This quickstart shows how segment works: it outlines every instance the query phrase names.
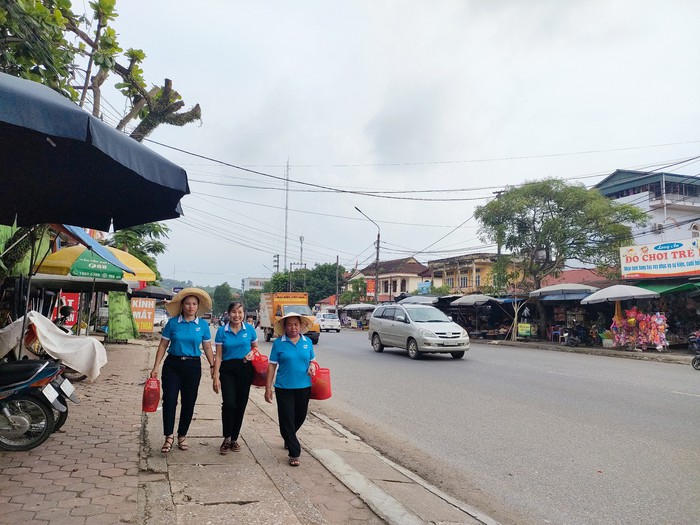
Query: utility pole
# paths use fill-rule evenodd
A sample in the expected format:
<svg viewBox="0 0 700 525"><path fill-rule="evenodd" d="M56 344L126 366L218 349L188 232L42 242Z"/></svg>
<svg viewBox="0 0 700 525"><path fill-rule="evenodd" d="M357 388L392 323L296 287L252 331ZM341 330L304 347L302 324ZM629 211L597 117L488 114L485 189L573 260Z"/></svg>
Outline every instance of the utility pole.
<svg viewBox="0 0 700 525"><path fill-rule="evenodd" d="M272 273L278 273L279 271L279 254L275 254L274 256L273 254L273 268L275 268L275 272Z"/></svg>
<svg viewBox="0 0 700 525"><path fill-rule="evenodd" d="M286 270L287 266L287 248L288 226L288 208L289 186L289 158L288 158L286 167L285 176L285 217L284 240L284 264L283 266ZM291 290L291 280L290 282L290 292Z"/></svg>
<svg viewBox="0 0 700 525"><path fill-rule="evenodd" d="M354 208L378 228L376 244L375 276L375 286L374 299L375 305L378 304L379 290L379 261L380 239L380 229L379 225L364 213L357 207Z"/></svg>
<svg viewBox="0 0 700 525"><path fill-rule="evenodd" d="M337 254L336 259L336 285L335 302L334 306L336 307L336 315L338 312L337 313L337 308L339 301L338 295L339 293L339 257Z"/></svg>

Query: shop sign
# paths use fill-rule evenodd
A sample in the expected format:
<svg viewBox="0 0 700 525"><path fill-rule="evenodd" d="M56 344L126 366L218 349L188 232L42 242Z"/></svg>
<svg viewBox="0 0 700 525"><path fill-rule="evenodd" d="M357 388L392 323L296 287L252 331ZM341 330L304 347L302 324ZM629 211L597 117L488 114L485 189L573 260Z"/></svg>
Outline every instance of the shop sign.
<svg viewBox="0 0 700 525"><path fill-rule="evenodd" d="M667 277L680 277L700 275L700 238L686 240L630 246L620 248L621 272L622 278L631 279L637 279Z"/></svg>
<svg viewBox="0 0 700 525"><path fill-rule="evenodd" d="M154 318L156 299L150 298L131 298L131 307L134 319L138 328L138 332L153 332L154 326Z"/></svg>
<svg viewBox="0 0 700 525"><path fill-rule="evenodd" d="M366 283L366 293L369 294L374 294L375 286L375 281L373 280L367 280Z"/></svg>
<svg viewBox="0 0 700 525"><path fill-rule="evenodd" d="M518 323L517 328L518 337L519 336L524 337L528 337L532 335L532 328L531 324L527 323Z"/></svg>

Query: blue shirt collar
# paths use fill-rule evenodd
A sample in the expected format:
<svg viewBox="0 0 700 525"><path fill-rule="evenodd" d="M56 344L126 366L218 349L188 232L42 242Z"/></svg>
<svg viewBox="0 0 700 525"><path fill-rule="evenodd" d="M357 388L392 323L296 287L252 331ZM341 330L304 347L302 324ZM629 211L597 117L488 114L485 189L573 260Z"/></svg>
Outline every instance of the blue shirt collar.
<svg viewBox="0 0 700 525"><path fill-rule="evenodd" d="M286 335L287 334L283 334L281 337L281 340L287 342L294 344ZM300 334L300 341L305 341L308 339L303 335L305 334Z"/></svg>
<svg viewBox="0 0 700 525"><path fill-rule="evenodd" d="M178 317L178 323L183 322L187 322L181 314ZM194 320L195 324L199 324L200 318L196 316Z"/></svg>
<svg viewBox="0 0 700 525"><path fill-rule="evenodd" d="M230 328L230 322L227 322L224 327L224 331L228 332L231 331ZM242 325L242 329L243 331L247 331L245 322L242 322L241 325Z"/></svg>

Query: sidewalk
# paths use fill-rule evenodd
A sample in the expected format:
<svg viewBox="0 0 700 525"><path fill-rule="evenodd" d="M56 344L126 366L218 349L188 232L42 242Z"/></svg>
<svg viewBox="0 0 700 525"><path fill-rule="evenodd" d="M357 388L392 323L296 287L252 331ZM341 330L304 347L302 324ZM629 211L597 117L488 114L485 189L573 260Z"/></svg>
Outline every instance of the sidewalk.
<svg viewBox="0 0 700 525"><path fill-rule="evenodd" d="M339 425L313 412L313 401L310 415L299 433L303 449L300 468L290 468L277 425L276 405L265 403L262 389L253 387L243 426L240 452L222 456L217 452L221 441L220 396L213 393L207 369L203 377L194 420L189 433L190 450L181 451L176 447L166 456L160 453L163 438L160 412L145 415L144 447L141 455L139 487L139 513L145 524L189 524L258 523L281 524L419 524L423 523L496 524L467 505L453 499L378 453Z"/></svg>

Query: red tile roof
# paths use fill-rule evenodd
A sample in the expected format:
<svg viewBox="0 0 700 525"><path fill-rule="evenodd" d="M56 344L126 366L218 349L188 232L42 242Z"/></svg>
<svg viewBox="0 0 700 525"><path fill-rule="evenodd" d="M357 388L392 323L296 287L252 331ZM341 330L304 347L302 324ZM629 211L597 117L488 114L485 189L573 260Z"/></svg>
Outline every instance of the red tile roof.
<svg viewBox="0 0 700 525"><path fill-rule="evenodd" d="M583 284L600 288L606 287L614 283L605 277L597 274L594 270L588 269L573 269L563 271L558 277L548 276L541 283L542 287L551 285L564 283L569 284Z"/></svg>

